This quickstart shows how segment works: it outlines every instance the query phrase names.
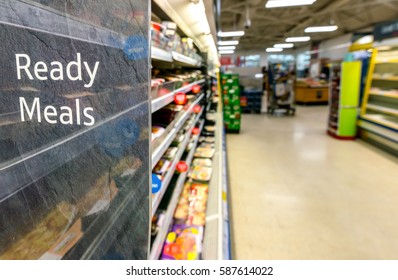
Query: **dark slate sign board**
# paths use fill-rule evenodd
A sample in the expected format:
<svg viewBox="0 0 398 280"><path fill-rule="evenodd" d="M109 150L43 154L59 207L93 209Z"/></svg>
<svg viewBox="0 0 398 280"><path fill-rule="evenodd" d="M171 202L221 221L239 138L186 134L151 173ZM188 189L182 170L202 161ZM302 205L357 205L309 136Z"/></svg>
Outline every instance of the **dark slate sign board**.
<svg viewBox="0 0 398 280"><path fill-rule="evenodd" d="M1 55L0 74L0 259L147 259L148 248L150 176L149 153L149 70L148 1L108 0L82 0L74 1L54 0L20 1L0 0L0 51Z"/></svg>
<svg viewBox="0 0 398 280"><path fill-rule="evenodd" d="M377 41L382 41L382 40L391 38L398 37L398 21L389 21L391 22L386 22L376 25L375 29L374 30L374 40Z"/></svg>

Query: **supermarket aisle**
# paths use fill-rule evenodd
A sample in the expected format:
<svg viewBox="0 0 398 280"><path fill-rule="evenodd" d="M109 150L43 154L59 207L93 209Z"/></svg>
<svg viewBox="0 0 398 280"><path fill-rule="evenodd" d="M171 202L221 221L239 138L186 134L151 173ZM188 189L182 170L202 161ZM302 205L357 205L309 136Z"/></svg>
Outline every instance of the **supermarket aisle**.
<svg viewBox="0 0 398 280"><path fill-rule="evenodd" d="M235 255L236 259L398 259L398 212L396 208L398 197L398 186L397 181L398 161L362 142L344 142L335 140L325 135L327 107L298 107L297 117L269 117L262 115L243 115L243 130L240 135L227 135L228 150L231 185L232 210Z"/></svg>

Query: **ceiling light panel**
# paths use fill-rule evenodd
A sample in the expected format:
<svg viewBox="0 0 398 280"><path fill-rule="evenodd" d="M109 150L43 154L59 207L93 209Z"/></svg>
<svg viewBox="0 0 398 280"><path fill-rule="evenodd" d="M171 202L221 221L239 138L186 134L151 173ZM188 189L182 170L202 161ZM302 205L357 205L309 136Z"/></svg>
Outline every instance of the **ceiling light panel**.
<svg viewBox="0 0 398 280"><path fill-rule="evenodd" d="M281 48L268 48L267 47L266 52L270 53L271 52L281 52L284 50Z"/></svg>
<svg viewBox="0 0 398 280"><path fill-rule="evenodd" d="M219 40L218 45L222 46L226 46L237 45L239 44L239 41L235 40L231 41L220 41Z"/></svg>
<svg viewBox="0 0 398 280"><path fill-rule="evenodd" d="M317 0L268 0L265 7L268 8L272 8L287 7L296 6L311 5Z"/></svg>
<svg viewBox="0 0 398 280"><path fill-rule="evenodd" d="M236 46L220 46L219 45L218 50L222 51L223 50L235 50L236 48Z"/></svg>
<svg viewBox="0 0 398 280"><path fill-rule="evenodd" d="M223 50L218 52L220 53L218 54L232 54L235 52L232 50Z"/></svg>
<svg viewBox="0 0 398 280"><path fill-rule="evenodd" d="M274 48L283 48L281 49L289 48L293 48L294 46L294 44L292 43L284 43L282 44L276 44L275 43Z"/></svg>
<svg viewBox="0 0 398 280"><path fill-rule="evenodd" d="M301 37L288 37L285 41L289 43L298 42L306 42L311 40L311 37L307 36L303 36Z"/></svg>
<svg viewBox="0 0 398 280"><path fill-rule="evenodd" d="M304 31L307 33L327 32L332 32L337 30L339 28L335 25L330 25L332 26L321 26L307 27Z"/></svg>
<svg viewBox="0 0 398 280"><path fill-rule="evenodd" d="M239 37L244 35L246 33L243 31L233 31L229 32L218 32L218 36L223 37Z"/></svg>

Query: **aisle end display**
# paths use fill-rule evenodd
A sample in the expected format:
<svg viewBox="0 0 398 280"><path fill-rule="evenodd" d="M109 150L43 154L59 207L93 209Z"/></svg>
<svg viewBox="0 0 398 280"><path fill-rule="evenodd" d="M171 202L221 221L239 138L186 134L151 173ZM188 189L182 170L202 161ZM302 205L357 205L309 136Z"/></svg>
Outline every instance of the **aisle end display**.
<svg viewBox="0 0 398 280"><path fill-rule="evenodd" d="M360 95L361 73L361 68L362 64L359 60L354 62L343 62L341 68L341 77L336 77L332 80L331 87L331 98L329 122L328 133L332 136L339 139L355 139L357 134L357 127L356 123L358 114L359 99Z"/></svg>
<svg viewBox="0 0 398 280"><path fill-rule="evenodd" d="M241 126L241 102L240 93L239 74L226 74L222 73L220 76L220 81L222 94L223 104L223 114L225 127L227 132L239 133Z"/></svg>

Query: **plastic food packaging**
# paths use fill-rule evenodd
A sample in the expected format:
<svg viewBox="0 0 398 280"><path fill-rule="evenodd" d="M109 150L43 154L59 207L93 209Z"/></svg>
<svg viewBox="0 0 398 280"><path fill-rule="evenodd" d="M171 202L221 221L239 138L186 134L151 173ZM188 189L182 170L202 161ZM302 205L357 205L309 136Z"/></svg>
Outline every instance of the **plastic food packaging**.
<svg viewBox="0 0 398 280"><path fill-rule="evenodd" d="M211 177L212 172L212 168L208 167L200 166L193 166L191 173L191 177L193 180L204 181L209 181Z"/></svg>
<svg viewBox="0 0 398 280"><path fill-rule="evenodd" d="M205 126L205 130L209 132L214 132L215 130L215 126Z"/></svg>
<svg viewBox="0 0 398 280"><path fill-rule="evenodd" d="M185 135L183 134L178 134L175 138L172 143L172 145L178 146L182 141L183 143L183 141L185 137Z"/></svg>
<svg viewBox="0 0 398 280"><path fill-rule="evenodd" d="M169 168L171 164L171 162L169 160L165 159L161 158L163 159L160 159L156 166L154 167L153 172L156 174L163 176Z"/></svg>
<svg viewBox="0 0 398 280"><path fill-rule="evenodd" d="M203 147L199 147L195 152L194 157L207 158L212 158L214 156L215 150L214 148Z"/></svg>
<svg viewBox="0 0 398 280"><path fill-rule="evenodd" d="M189 226L203 226L205 225L206 215L204 212L195 212L193 213L192 213L188 216L186 224Z"/></svg>
<svg viewBox="0 0 398 280"><path fill-rule="evenodd" d="M211 148L209 149L214 148L214 144L212 143L201 143L198 148Z"/></svg>
<svg viewBox="0 0 398 280"><path fill-rule="evenodd" d="M203 227L192 226L184 225L180 225L176 224L168 234L163 249L161 259L164 260L197 260L199 256L202 251L202 247L203 233L204 231Z"/></svg>
<svg viewBox="0 0 398 280"><path fill-rule="evenodd" d="M196 165L200 166L211 167L212 165L212 161L211 159L203 158L195 158L193 161L192 165L196 166Z"/></svg>
<svg viewBox="0 0 398 280"><path fill-rule="evenodd" d="M215 142L215 138L213 137L205 137L205 141L204 142L210 143L214 143Z"/></svg>
<svg viewBox="0 0 398 280"><path fill-rule="evenodd" d="M164 133L165 130L166 129L160 126L153 126L152 129L152 141L153 141L158 138Z"/></svg>
<svg viewBox="0 0 398 280"><path fill-rule="evenodd" d="M178 151L178 148L176 147L169 147L164 154L163 157L164 158L168 160L172 160L176 155Z"/></svg>
<svg viewBox="0 0 398 280"><path fill-rule="evenodd" d="M191 184L190 191L191 191L190 193L191 197L196 199L207 200L208 196L208 184L194 182Z"/></svg>

